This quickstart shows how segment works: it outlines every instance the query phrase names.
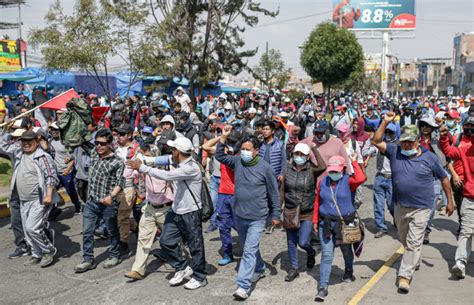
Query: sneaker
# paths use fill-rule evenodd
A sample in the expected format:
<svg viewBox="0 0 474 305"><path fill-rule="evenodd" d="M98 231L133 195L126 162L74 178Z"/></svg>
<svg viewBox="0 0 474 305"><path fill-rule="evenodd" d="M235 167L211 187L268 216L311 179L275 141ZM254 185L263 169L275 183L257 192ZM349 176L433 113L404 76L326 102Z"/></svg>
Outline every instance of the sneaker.
<svg viewBox="0 0 474 305"><path fill-rule="evenodd" d="M84 261L78 265L77 264L74 268L75 273L81 273L85 272L89 270L95 269L96 267L95 263L92 261Z"/></svg>
<svg viewBox="0 0 474 305"><path fill-rule="evenodd" d="M191 280L184 285L184 288L190 290L195 290L202 287L206 286L208 284L207 279L205 279L201 281L194 279L196 278L191 278Z"/></svg>
<svg viewBox="0 0 474 305"><path fill-rule="evenodd" d="M233 294L233 297L238 300L245 300L249 297L248 293L244 289L239 287Z"/></svg>
<svg viewBox="0 0 474 305"><path fill-rule="evenodd" d="M23 247L18 247L10 254L9 255L9 259L12 259L27 256L29 253L28 249Z"/></svg>
<svg viewBox="0 0 474 305"><path fill-rule="evenodd" d="M376 232L374 236L374 238L380 238L387 234L386 231L380 230Z"/></svg>
<svg viewBox="0 0 474 305"><path fill-rule="evenodd" d="M232 262L233 262L233 257L229 256L230 255L225 254L223 258L220 261L219 259L218 265L220 266L224 266Z"/></svg>
<svg viewBox="0 0 474 305"><path fill-rule="evenodd" d="M45 234L46 236L50 241L53 246L55 245L55 230L50 228L46 228L45 230Z"/></svg>
<svg viewBox="0 0 474 305"><path fill-rule="evenodd" d="M342 282L349 283L355 281L355 276L353 274L353 270L348 270L346 269L342 279Z"/></svg>
<svg viewBox="0 0 474 305"><path fill-rule="evenodd" d="M426 232L424 236L423 243L425 245L430 243L430 241L429 234L431 233Z"/></svg>
<svg viewBox="0 0 474 305"><path fill-rule="evenodd" d="M307 269L312 269L315 265L315 261L316 251L314 255L307 255L307 260L306 265Z"/></svg>
<svg viewBox="0 0 474 305"><path fill-rule="evenodd" d="M127 273L124 276L127 278L135 280L141 280L145 277L138 272L136 271L131 271Z"/></svg>
<svg viewBox="0 0 474 305"><path fill-rule="evenodd" d="M272 234L274 230L274 227L271 225L270 225L266 227L265 234Z"/></svg>
<svg viewBox="0 0 474 305"><path fill-rule="evenodd" d="M457 261L455 265L452 267L450 271L452 275L453 275L460 279L464 279L465 277L465 266L461 261Z"/></svg>
<svg viewBox="0 0 474 305"><path fill-rule="evenodd" d="M188 277L192 276L193 272L192 268L188 266L183 270L179 271L178 270L175 274L169 281L169 282L171 286L175 286L179 285L183 282L186 277Z"/></svg>
<svg viewBox="0 0 474 305"><path fill-rule="evenodd" d="M53 249L48 253L43 254L43 256L41 262L41 267L44 268L50 266L54 261L55 256L57 253L57 248L53 247Z"/></svg>
<svg viewBox="0 0 474 305"><path fill-rule="evenodd" d="M320 287L316 296L315 299L316 302L324 302L324 301L328 294L328 289L325 287Z"/></svg>
<svg viewBox="0 0 474 305"><path fill-rule="evenodd" d="M104 262L103 267L104 269L108 269L116 266L120 264L123 261L119 258L115 257L110 257Z"/></svg>
<svg viewBox="0 0 474 305"><path fill-rule="evenodd" d="M409 279L408 279L404 277L399 277L398 280L398 291L401 293L408 293L409 291L409 287L410 283Z"/></svg>
<svg viewBox="0 0 474 305"><path fill-rule="evenodd" d="M292 281L299 276L299 273L297 269L293 269L293 268L289 270L287 276L286 275L285 280L286 282L290 282Z"/></svg>
<svg viewBox="0 0 474 305"><path fill-rule="evenodd" d="M265 271L265 269L263 272L257 273L259 272L254 272L251 279L251 282L254 283L258 282L258 281L266 276Z"/></svg>
<svg viewBox="0 0 474 305"><path fill-rule="evenodd" d="M210 233L216 231L218 228L219 227L215 224L213 223L212 222L206 230L205 233Z"/></svg>
<svg viewBox="0 0 474 305"><path fill-rule="evenodd" d="M32 266L37 265L41 262L41 258L31 257L29 260L24 263L24 266Z"/></svg>
<svg viewBox="0 0 474 305"><path fill-rule="evenodd" d="M445 216L446 214L445 215L445 211L446 210L442 209L439 211L439 215L441 216Z"/></svg>

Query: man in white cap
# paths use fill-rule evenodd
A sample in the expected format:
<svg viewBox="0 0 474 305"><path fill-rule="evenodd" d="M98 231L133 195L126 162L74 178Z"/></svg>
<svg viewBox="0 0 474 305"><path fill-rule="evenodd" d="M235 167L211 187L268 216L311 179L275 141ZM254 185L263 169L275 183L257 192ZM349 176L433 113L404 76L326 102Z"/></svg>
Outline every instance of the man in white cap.
<svg viewBox="0 0 474 305"><path fill-rule="evenodd" d="M177 271L169 282L171 286L181 285L186 278L193 276L183 287L192 290L207 286L205 252L202 231L202 225L199 211L202 207L201 200L202 176L199 166L191 157L194 148L192 142L187 138L177 138L176 140L167 142L168 146L172 147L172 158L175 164L175 169L168 171L156 169L143 164L139 159L127 161L127 166L142 173L146 173L155 178L173 182L174 200L171 210L167 214L160 240L162 254L169 264ZM180 240L186 240L192 259L190 267L186 259L181 256Z"/></svg>

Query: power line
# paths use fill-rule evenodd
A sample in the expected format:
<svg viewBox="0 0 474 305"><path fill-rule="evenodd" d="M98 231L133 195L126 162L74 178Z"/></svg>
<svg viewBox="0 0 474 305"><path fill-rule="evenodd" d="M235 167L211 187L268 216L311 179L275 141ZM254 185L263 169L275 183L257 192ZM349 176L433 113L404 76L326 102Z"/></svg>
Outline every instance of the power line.
<svg viewBox="0 0 474 305"><path fill-rule="evenodd" d="M259 28L268 26L275 25L288 22L299 20L322 15L327 14L332 12L332 9L331 11L327 11L313 14L302 16L286 19L285 19L278 21L265 24L255 26L255 27L252 28Z"/></svg>

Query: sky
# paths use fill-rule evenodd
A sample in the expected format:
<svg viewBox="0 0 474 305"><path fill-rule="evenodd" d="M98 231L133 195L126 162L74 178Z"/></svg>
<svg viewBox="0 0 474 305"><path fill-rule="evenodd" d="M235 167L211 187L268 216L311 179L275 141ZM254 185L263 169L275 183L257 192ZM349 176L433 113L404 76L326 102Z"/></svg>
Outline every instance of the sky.
<svg viewBox="0 0 474 305"><path fill-rule="evenodd" d="M249 60L249 66L255 66L265 49L266 41L269 47L280 50L287 66L293 70L297 75L304 76L304 72L299 63L300 51L298 46L302 45L308 35L319 23L327 21L331 18L332 0L260 0L262 7L272 10L280 9L279 15L274 18L262 16L257 27L247 29L243 35L247 48L252 49L258 46L259 50L258 54ZM403 62L407 62L417 58L452 58L453 40L456 33L469 32L474 32L474 0L416 0L417 27L413 38L394 39L389 42L389 53L397 56ZM26 0L26 5L22 8L23 30L23 37L32 27L42 27L46 24L43 19L53 0ZM382 48L382 39L358 39L366 53L380 53ZM17 9L5 9L0 11L0 20L16 22ZM66 13L71 13L75 0L61 0ZM7 33L12 39L17 37L17 31L5 31L0 34ZM38 50L29 50L35 55L41 55Z"/></svg>

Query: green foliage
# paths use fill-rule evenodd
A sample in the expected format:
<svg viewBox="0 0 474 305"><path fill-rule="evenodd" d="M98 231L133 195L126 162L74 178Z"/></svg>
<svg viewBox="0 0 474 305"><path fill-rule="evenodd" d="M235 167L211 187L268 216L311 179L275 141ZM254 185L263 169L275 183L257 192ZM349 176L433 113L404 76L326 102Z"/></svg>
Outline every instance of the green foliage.
<svg viewBox="0 0 474 305"><path fill-rule="evenodd" d="M247 58L253 56L257 53L257 49L243 50L245 43L242 36L247 26L251 27L258 24L258 14L275 17L279 12L272 12L260 7L260 4L252 0L209 0L205 1L199 0L156 0L150 1L152 14L156 22L145 31L143 45L149 52L143 55L145 64L158 60L160 65L150 66L150 73L165 66L176 74L185 75L190 81L190 92L193 96L194 80L198 80L202 84L220 79L223 73L229 73L235 75L247 68Z"/></svg>
<svg viewBox="0 0 474 305"><path fill-rule="evenodd" d="M254 77L262 82L270 90L275 84L277 88L282 89L290 79L290 70L286 68L285 64L282 58L281 51L274 49L269 49L268 54L264 53L261 57L258 65L252 69L252 73Z"/></svg>
<svg viewBox="0 0 474 305"><path fill-rule="evenodd" d="M3 187L7 187L10 185L11 173L12 175L11 161L8 159L0 158L0 186ZM1 199L0 202L2 202Z"/></svg>
<svg viewBox="0 0 474 305"><path fill-rule="evenodd" d="M301 90L294 89L290 89L287 94L290 99L293 100L297 100L301 99L305 96L305 92Z"/></svg>
<svg viewBox="0 0 474 305"><path fill-rule="evenodd" d="M346 29L342 28L337 28L333 23L322 23L314 30L310 34L303 46L300 60L301 64L308 75L312 78L314 82L322 82L325 87L334 86L348 79L354 71L358 71L363 65L364 56L363 51L354 34ZM353 75L356 81L360 74L357 73Z"/></svg>

